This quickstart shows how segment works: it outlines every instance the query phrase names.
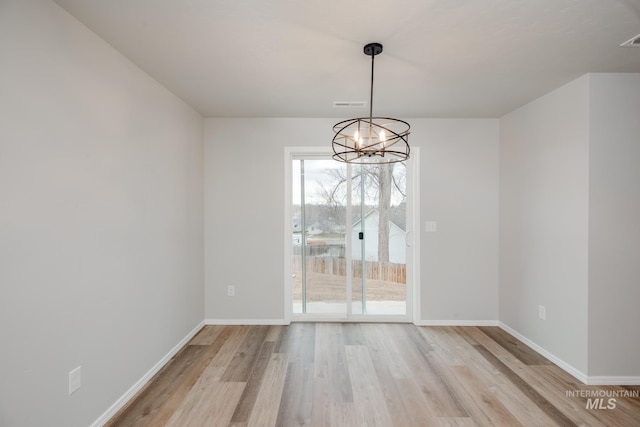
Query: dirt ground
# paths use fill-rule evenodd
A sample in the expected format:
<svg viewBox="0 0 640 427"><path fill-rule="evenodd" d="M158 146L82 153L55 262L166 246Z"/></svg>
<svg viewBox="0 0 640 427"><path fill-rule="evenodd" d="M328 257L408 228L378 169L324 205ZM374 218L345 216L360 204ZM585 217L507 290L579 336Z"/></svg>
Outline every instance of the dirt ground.
<svg viewBox="0 0 640 427"><path fill-rule="evenodd" d="M312 301L337 302L344 301L345 297L346 277L317 273L307 273L307 301ZM366 283L366 290L367 300L372 301L404 301L406 298L406 288L405 284L368 279ZM294 278L293 283L293 299L299 301L302 299L301 283L301 274L298 272ZM359 300L361 297L361 278L353 278L353 300Z"/></svg>

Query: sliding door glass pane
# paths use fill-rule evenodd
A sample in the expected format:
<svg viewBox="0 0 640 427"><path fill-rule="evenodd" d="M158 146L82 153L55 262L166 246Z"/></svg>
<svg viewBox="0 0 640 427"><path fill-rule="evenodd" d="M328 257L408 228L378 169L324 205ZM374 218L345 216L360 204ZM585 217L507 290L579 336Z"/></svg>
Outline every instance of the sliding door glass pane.
<svg viewBox="0 0 640 427"><path fill-rule="evenodd" d="M293 167L292 222L293 220L292 252L294 313L323 314L347 314L346 296L346 262L345 255L346 209L346 194L343 181L346 173L346 166L331 159L302 159L294 161Z"/></svg>
<svg viewBox="0 0 640 427"><path fill-rule="evenodd" d="M353 314L372 314L376 315L391 314L402 315L406 314L406 165L401 163L378 165L366 165L354 167L352 188L354 193L353 222L352 232L354 239L363 236L363 240L355 240L352 248L353 268Z"/></svg>

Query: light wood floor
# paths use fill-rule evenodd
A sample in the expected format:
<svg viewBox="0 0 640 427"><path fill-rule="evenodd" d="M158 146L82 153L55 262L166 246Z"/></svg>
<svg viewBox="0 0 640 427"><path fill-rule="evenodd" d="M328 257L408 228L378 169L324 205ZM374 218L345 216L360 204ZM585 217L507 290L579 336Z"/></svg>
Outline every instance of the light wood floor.
<svg viewBox="0 0 640 427"><path fill-rule="evenodd" d="M111 420L108 426L399 426L625 426L640 426L640 398L627 396L639 393L640 387L603 387L585 386L502 330L494 327L417 327L409 324L295 323L289 326L206 326L149 383L132 402ZM605 392L604 400L592 409L586 407L595 403L586 393ZM613 403L615 408L605 409Z"/></svg>

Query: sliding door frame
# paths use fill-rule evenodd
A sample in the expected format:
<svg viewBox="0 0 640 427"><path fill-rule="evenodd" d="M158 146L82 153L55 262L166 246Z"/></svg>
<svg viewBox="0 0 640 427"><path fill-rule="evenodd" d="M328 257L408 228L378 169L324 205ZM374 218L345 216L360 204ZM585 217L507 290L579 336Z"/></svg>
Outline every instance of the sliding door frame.
<svg viewBox="0 0 640 427"><path fill-rule="evenodd" d="M291 321L364 322L394 322L415 323L420 317L420 257L419 208L420 204L419 173L419 148L412 148L411 157L407 164L407 228L406 232L407 250L406 315L383 315L351 314L352 289L347 289L347 301L348 307L347 314L343 316L330 315L292 314L293 303L292 292L293 288L292 265L292 244L291 237L293 233L292 222L292 161L299 157L326 157L333 154L330 147L288 147L284 148L284 280L284 320L288 325Z"/></svg>

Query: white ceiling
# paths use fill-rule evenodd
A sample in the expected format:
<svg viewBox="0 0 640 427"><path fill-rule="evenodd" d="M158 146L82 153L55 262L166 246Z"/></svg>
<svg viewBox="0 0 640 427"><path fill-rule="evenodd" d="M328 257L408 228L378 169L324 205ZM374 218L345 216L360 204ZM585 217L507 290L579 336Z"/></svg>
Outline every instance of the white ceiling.
<svg viewBox="0 0 640 427"><path fill-rule="evenodd" d="M618 46L640 32L640 0L269 0L55 0L56 2L154 78L206 117L346 117L368 114L368 109L334 109L333 101L368 101L371 58L362 52L364 44L375 41L384 44L384 52L375 58L374 115L387 115L401 118L424 117L498 117L588 72L640 72L640 48Z"/></svg>

